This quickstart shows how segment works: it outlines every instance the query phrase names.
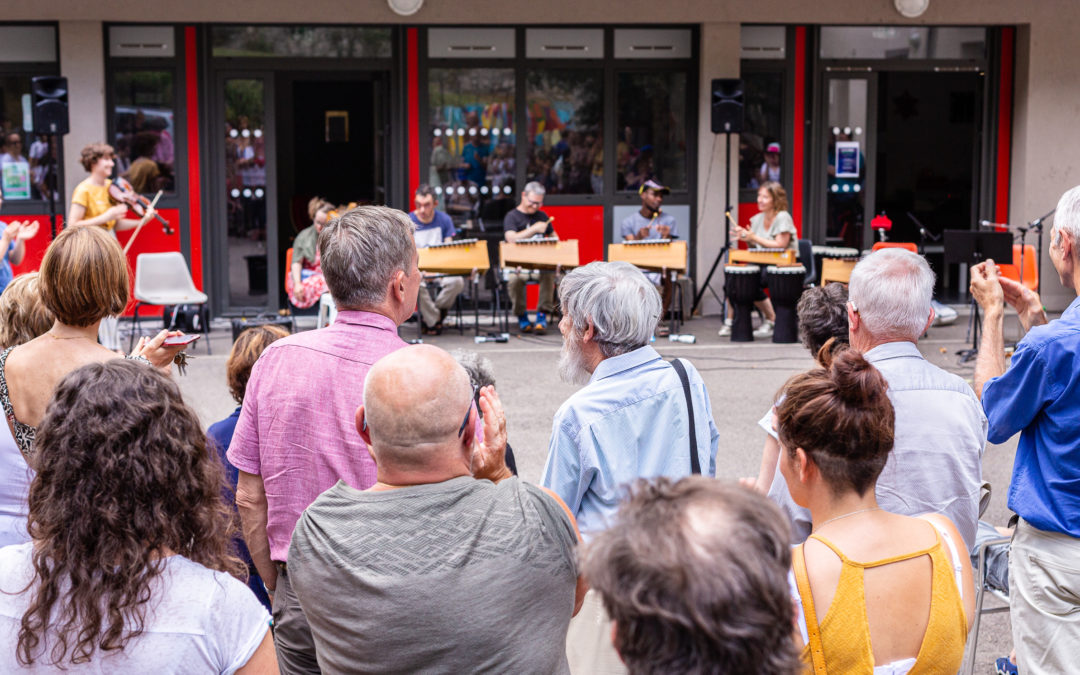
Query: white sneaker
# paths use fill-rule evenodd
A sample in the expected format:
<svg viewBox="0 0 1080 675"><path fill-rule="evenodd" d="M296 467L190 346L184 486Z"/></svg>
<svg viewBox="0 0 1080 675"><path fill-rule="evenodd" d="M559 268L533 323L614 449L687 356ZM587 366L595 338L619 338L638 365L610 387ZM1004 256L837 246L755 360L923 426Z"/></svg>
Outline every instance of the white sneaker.
<svg viewBox="0 0 1080 675"><path fill-rule="evenodd" d="M774 327L774 321L764 320L760 327L753 331L753 337L770 337L773 335Z"/></svg>
<svg viewBox="0 0 1080 675"><path fill-rule="evenodd" d="M721 329L717 332L720 337L725 337L730 336L732 331L733 321L729 319L725 319Z"/></svg>

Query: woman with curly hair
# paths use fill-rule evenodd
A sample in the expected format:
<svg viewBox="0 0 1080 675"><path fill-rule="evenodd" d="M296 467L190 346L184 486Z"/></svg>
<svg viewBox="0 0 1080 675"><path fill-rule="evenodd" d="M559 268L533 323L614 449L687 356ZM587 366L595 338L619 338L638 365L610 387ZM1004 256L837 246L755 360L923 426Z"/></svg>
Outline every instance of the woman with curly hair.
<svg viewBox="0 0 1080 675"><path fill-rule="evenodd" d="M37 433L38 469L30 489L28 527L33 542L0 549L0 672L63 668L78 672L156 672L251 673L278 672L266 612L242 582L229 575L243 573L241 562L230 554L230 539L236 521L221 497L224 471L209 450L195 413L183 403L179 390L162 372L127 361L115 360L81 367L59 384Z"/></svg>

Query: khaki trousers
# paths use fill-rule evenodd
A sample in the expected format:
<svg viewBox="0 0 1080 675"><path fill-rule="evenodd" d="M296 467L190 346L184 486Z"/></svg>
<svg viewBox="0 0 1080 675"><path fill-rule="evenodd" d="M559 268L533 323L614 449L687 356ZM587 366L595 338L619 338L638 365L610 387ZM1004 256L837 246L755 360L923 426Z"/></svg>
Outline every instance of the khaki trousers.
<svg viewBox="0 0 1080 675"><path fill-rule="evenodd" d="M628 671L612 644L612 633L613 623L606 613L600 596L595 590L589 590L586 595L581 610L570 622L567 637L567 656L570 670L573 675L625 675Z"/></svg>

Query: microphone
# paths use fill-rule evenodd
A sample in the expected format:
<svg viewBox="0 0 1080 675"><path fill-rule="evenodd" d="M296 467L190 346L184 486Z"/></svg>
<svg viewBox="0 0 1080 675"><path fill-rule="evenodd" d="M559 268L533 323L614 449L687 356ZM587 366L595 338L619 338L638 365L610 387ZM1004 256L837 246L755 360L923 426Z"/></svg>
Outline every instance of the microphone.
<svg viewBox="0 0 1080 675"><path fill-rule="evenodd" d="M1007 229L1010 226L1006 223L998 223L987 220L981 220L979 223L980 227L997 228L999 227Z"/></svg>

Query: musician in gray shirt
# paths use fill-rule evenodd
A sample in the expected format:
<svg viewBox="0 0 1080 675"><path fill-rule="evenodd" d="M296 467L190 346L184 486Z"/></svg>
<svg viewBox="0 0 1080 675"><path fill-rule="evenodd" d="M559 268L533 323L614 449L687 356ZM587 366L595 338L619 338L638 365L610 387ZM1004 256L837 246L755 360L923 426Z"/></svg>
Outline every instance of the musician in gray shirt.
<svg viewBox="0 0 1080 675"><path fill-rule="evenodd" d="M638 191L642 202L642 208L623 219L620 228L623 241L678 238L678 228L676 219L670 214L662 213L661 208L664 196L670 193L670 189L650 179L644 182ZM662 302L661 324L658 328L658 334L664 336L668 334L668 329L663 324L663 318L670 306L673 293L673 285L669 274L647 273L646 276L661 290Z"/></svg>

